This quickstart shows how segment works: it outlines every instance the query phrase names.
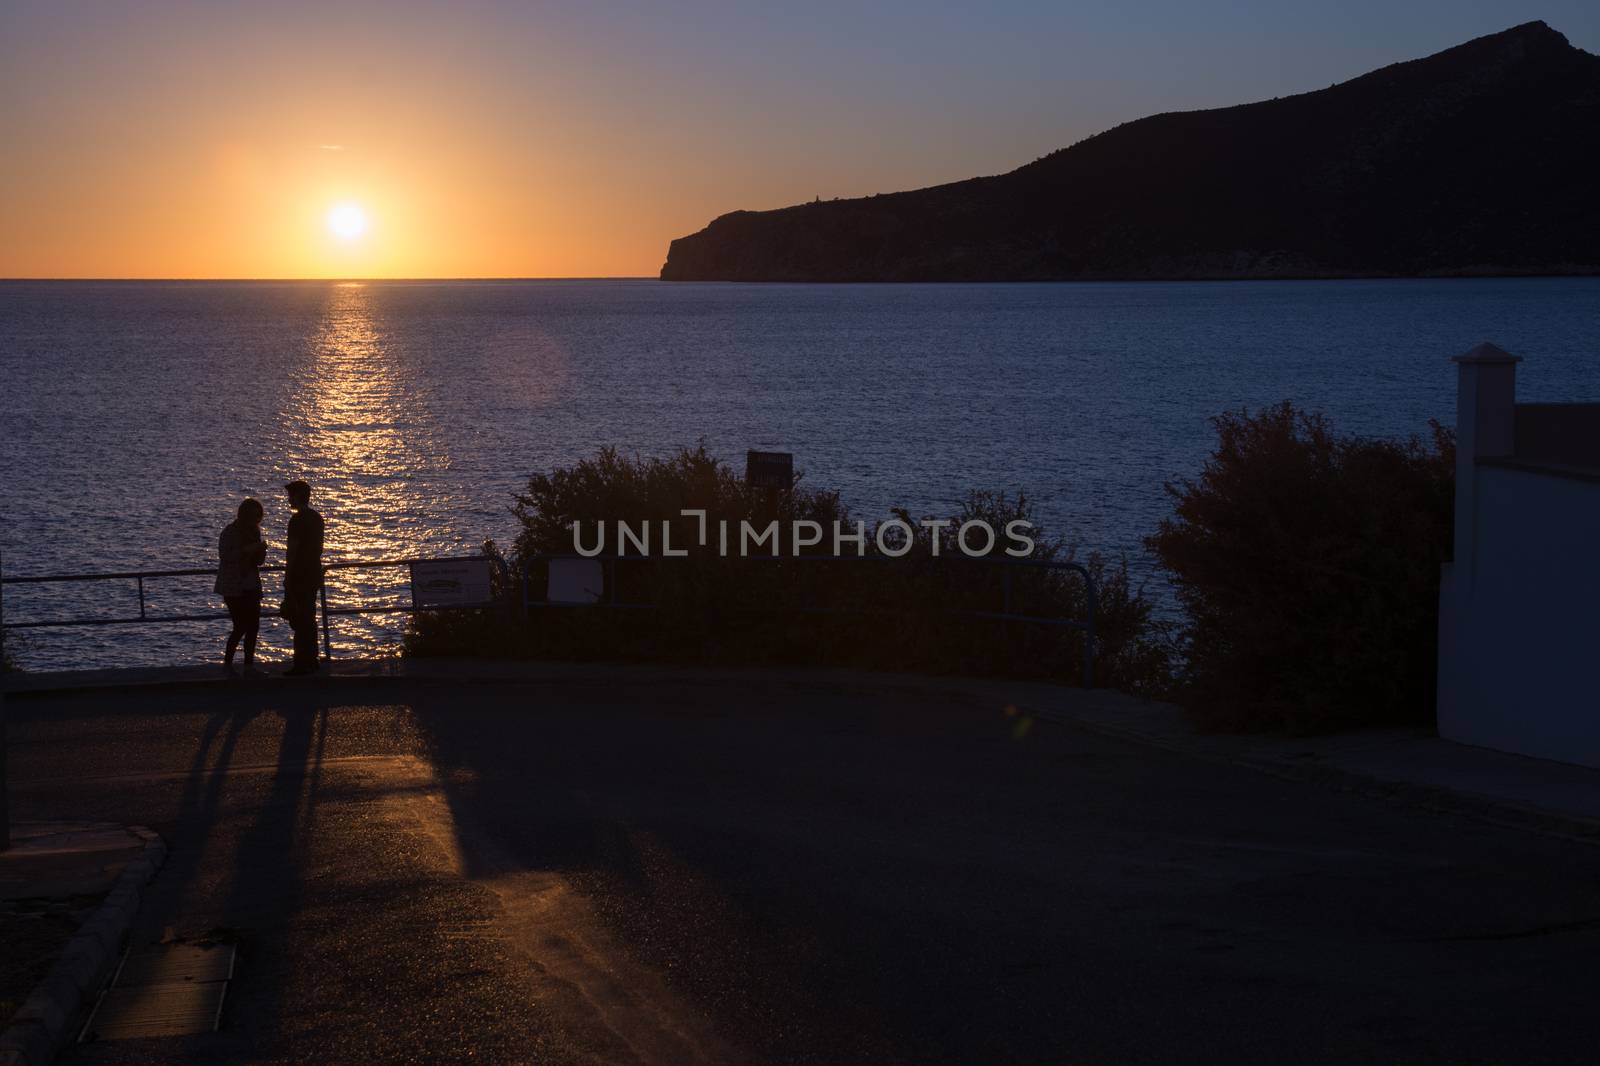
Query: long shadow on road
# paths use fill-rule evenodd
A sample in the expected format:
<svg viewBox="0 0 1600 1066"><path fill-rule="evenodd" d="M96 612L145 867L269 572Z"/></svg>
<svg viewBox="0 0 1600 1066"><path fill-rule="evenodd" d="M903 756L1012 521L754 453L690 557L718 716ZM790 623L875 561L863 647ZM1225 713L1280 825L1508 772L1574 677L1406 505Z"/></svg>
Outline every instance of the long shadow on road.
<svg viewBox="0 0 1600 1066"><path fill-rule="evenodd" d="M444 808L410 711L391 686L310 685L143 692L117 698L32 698L13 720L17 792L23 817L103 818L149 824L168 838L169 862L149 888L131 942L136 947L168 939L236 938L241 952L218 1033L101 1041L72 1048L65 1060L79 1063L428 1061L567 1062L582 1059L526 985L534 977L502 947L493 921L495 894L463 878L453 834L438 832L434 812Z"/></svg>
<svg viewBox="0 0 1600 1066"><path fill-rule="evenodd" d="M49 778L22 792L25 800L47 797L49 806L39 812L148 822L161 830L169 845L168 860L147 890L127 947L131 953L175 941L236 942L252 977L283 970L283 935L300 908L303 837L312 823L321 766L314 739L326 736L328 708L250 693L251 698L184 695L163 700L135 715L106 715L104 698L57 702L42 723L58 734L34 745L76 752L69 771L52 791ZM170 1038L84 1045L74 1055L93 1062L156 1056L166 1061L213 1061L228 1050L224 1044ZM229 1004L230 1017L247 1021L248 1038L232 1040L235 1058L248 1047L272 1047L282 1020L280 980L248 980L249 1005ZM195 720L201 724L191 743L185 735ZM152 739L166 732L173 739L161 746ZM26 744L30 729L19 728Z"/></svg>
<svg viewBox="0 0 1600 1066"><path fill-rule="evenodd" d="M931 688L795 683L750 676L725 682L554 681L519 685L332 685L274 692L154 698L113 713L91 701L39 701L13 716L19 814L144 820L168 836L173 852L139 921L145 939L231 924L246 936L239 996L223 1033L176 1043L133 1041L79 1049L78 1062L430 1060L787 1063L1077 1061L1587 1061L1600 851L1568 842L1530 836L1167 755L1014 716Z"/></svg>

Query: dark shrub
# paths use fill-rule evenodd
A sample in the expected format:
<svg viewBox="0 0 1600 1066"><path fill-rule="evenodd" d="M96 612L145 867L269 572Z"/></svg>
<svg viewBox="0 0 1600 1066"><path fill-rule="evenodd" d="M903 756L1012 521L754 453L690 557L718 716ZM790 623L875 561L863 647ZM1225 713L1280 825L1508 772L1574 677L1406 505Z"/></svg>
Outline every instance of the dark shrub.
<svg viewBox="0 0 1600 1066"><path fill-rule="evenodd" d="M487 654L572 659L635 659L709 663L800 663L1077 680L1082 662L1082 635L1076 630L976 617L973 612L1001 612L1008 600L1002 568L967 560L956 547L956 528L967 519L982 518L999 532L1012 520L1033 520L1026 498L974 492L949 526L936 533L899 511L915 533L906 556L888 560L876 548L876 527L866 526L867 559L831 560L833 523L856 529L837 492L793 487L786 492L750 488L726 465L707 455L703 445L666 459L630 459L609 448L571 467L533 476L514 509L523 527L507 563L512 574L527 573L533 598L542 598L545 570L537 556L573 552L572 522L582 522L587 547L602 520L610 530L605 554L615 554L615 521L671 523L673 546L691 549L689 558L618 562L607 575L607 590L620 601L653 604L650 610L535 608L522 620L516 590L506 611L478 616L426 616L414 624L407 646L412 654ZM1129 581L1126 566L1091 555L1082 560L1098 586L1097 683L1152 691L1168 677L1169 655L1150 620L1151 604ZM1009 613L1077 619L1087 614L1082 578L1072 572L1011 567ZM803 550L807 558L727 558L715 552L719 523L726 521L734 534L745 519L758 528L779 520L787 547L791 521L812 520L824 527L823 543ZM1074 560L1073 551L1035 526L1033 560ZM684 509L706 510L710 547L700 548L698 520L681 516ZM1003 539L990 554L1002 555Z"/></svg>
<svg viewBox="0 0 1600 1066"><path fill-rule="evenodd" d="M1204 726L1220 729L1279 727L1302 732L1376 723L1428 723L1432 717L1439 572L1450 550L1454 449L1451 433L1434 423L1432 441L1385 441L1336 436L1321 416L1300 413L1287 403L1253 415L1232 412L1216 419L1218 446L1197 480L1168 486L1176 511L1146 543L1168 571L1187 616L1187 702Z"/></svg>
<svg viewBox="0 0 1600 1066"><path fill-rule="evenodd" d="M632 523L673 521L676 545L689 546L698 523L680 516L683 509L704 509L713 523L718 519L759 521L813 519L830 528L834 518L848 518L836 492L802 490L799 484L784 493L748 488L727 465L708 455L703 443L692 449L684 449L669 459L624 457L614 448L603 448L594 460L582 460L576 466L530 477L527 491L517 497L514 511L522 527L515 544L515 554L570 553L573 545L572 523L580 520L591 531L600 521L610 526L618 519Z"/></svg>

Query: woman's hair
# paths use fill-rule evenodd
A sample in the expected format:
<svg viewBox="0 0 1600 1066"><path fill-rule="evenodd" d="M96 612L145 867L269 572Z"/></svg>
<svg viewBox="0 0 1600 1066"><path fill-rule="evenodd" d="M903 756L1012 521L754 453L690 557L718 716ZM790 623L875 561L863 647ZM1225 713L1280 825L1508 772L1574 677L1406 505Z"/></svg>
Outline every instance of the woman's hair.
<svg viewBox="0 0 1600 1066"><path fill-rule="evenodd" d="M261 519L264 515L264 509L261 503L254 498L246 498L240 504L237 511L237 517L241 520L253 524Z"/></svg>

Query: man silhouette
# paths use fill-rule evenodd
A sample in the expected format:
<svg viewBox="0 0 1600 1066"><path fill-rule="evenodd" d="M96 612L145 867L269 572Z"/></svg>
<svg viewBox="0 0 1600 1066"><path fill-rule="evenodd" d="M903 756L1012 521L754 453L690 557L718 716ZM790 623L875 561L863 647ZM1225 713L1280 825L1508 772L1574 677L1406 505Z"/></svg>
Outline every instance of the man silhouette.
<svg viewBox="0 0 1600 1066"><path fill-rule="evenodd" d="M324 523L322 517L309 506L310 485L302 480L294 480L284 486L293 512L287 530L284 615L290 623L294 636L293 664L285 676L304 676L319 670L316 612L317 595L324 579L321 558L324 540Z"/></svg>

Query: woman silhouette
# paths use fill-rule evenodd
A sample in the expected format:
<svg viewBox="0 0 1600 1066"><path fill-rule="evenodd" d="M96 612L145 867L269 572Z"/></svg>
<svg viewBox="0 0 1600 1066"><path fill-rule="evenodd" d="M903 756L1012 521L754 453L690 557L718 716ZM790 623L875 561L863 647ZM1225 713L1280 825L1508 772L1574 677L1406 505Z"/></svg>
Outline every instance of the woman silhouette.
<svg viewBox="0 0 1600 1066"><path fill-rule="evenodd" d="M223 529L218 541L219 567L214 590L224 598L233 625L226 646L224 669L231 676L239 676L233 667L234 653L243 639L245 674L255 675L254 658L260 622L261 586L258 568L265 562L267 547L260 528L264 513L262 505L255 498L246 498L239 506L236 519Z"/></svg>

